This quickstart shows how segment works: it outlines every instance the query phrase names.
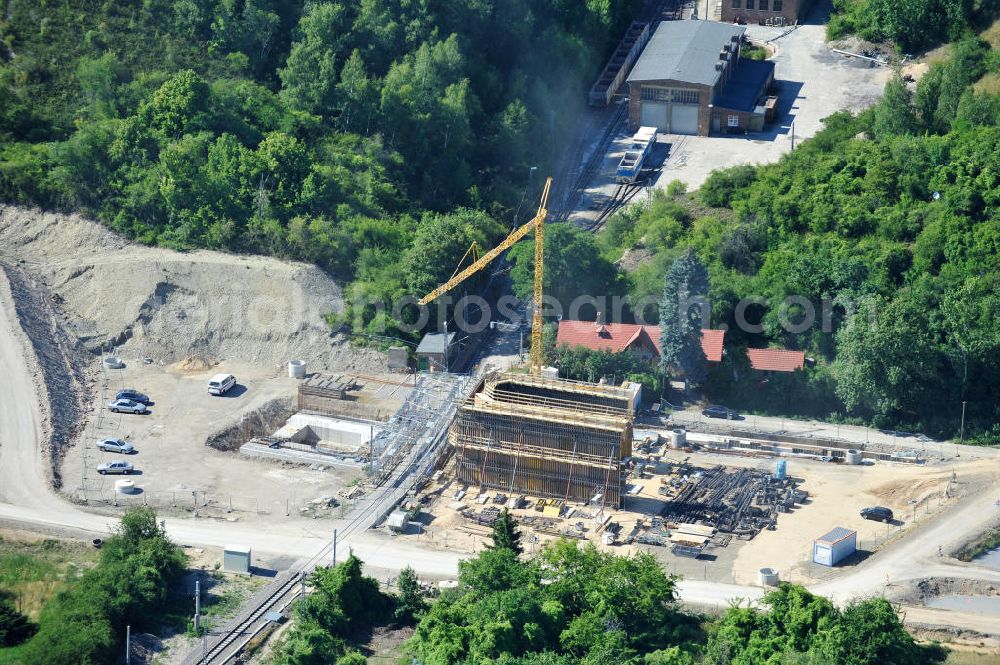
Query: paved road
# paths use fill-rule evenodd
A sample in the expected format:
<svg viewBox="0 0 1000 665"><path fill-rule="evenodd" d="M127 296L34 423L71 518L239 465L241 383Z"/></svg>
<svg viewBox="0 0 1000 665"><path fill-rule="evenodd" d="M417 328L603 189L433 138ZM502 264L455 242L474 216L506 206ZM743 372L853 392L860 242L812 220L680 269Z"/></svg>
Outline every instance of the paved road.
<svg viewBox="0 0 1000 665"><path fill-rule="evenodd" d="M21 332L0 284L0 374L6 381L0 400L0 521L60 529L70 529L96 535L105 535L114 518L88 513L60 499L49 487L40 448L43 440L42 412L21 342ZM876 555L857 570L833 581L813 586L812 590L843 602L856 597L882 593L888 573L891 583L931 576L963 577L1000 582L1000 572L975 566L942 562L936 555L938 543L948 547L981 530L996 516L993 493L974 497L909 538ZM188 545L220 547L232 542L251 543L258 552L292 556L298 559L311 557L326 547L330 534L292 524L269 526L266 533L254 525L191 519L166 519L167 531L176 542ZM454 552L431 550L376 534L356 534L341 545L341 553L349 546L372 567L394 571L408 564L421 574L438 577L454 576L461 555ZM679 586L680 598L686 602L723 607L734 599L758 599L761 593L759 588L685 579Z"/></svg>

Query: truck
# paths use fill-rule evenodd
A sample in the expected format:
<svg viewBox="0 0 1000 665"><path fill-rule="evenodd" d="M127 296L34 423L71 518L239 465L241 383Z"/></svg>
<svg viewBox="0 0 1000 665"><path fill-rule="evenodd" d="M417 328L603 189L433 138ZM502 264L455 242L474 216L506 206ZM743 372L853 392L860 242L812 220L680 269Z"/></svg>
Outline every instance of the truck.
<svg viewBox="0 0 1000 665"><path fill-rule="evenodd" d="M634 183L638 179L646 160L656 143L657 131L656 127L640 127L631 140L618 166L616 178L619 183Z"/></svg>

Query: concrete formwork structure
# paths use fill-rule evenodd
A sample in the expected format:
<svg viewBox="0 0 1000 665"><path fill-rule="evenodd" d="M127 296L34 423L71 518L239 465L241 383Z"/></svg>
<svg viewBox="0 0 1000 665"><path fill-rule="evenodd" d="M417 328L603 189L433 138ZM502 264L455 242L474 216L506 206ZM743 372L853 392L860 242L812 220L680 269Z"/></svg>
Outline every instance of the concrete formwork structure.
<svg viewBox="0 0 1000 665"><path fill-rule="evenodd" d="M613 506L621 506L623 478L621 460L631 455L632 429L632 392L624 388L525 375L493 373L487 376L461 407L449 433L449 441L455 452L457 479L470 485L535 496L580 501L594 501Z"/></svg>

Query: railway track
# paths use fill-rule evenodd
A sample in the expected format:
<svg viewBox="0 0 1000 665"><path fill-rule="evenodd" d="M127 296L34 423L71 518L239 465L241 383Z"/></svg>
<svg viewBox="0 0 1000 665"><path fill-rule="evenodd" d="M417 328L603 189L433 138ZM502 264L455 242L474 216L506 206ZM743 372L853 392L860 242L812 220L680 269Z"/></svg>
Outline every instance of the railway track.
<svg viewBox="0 0 1000 665"><path fill-rule="evenodd" d="M594 130L603 127L599 138L588 156L587 151L589 146L586 140L581 140L572 158L568 161L563 182L573 182L568 190L564 190L561 207L553 216L553 221L565 222L578 203L583 192L598 172L610 144L627 115L627 105L623 103L617 105L608 117L608 111L596 116L588 125L587 135L592 134ZM575 170L578 165L579 171Z"/></svg>
<svg viewBox="0 0 1000 665"><path fill-rule="evenodd" d="M608 218L628 203L640 192L645 188L646 182L640 182L634 183L619 184L614 194L604 205L596 220L585 225L580 226L589 232L597 232L603 227Z"/></svg>

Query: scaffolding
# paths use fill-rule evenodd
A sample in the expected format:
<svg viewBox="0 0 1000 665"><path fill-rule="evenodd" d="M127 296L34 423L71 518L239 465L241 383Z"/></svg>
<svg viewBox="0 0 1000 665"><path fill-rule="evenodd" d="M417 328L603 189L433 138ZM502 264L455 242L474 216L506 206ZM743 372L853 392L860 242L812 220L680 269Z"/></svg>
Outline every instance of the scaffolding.
<svg viewBox="0 0 1000 665"><path fill-rule="evenodd" d="M632 431L632 394L623 388L525 375L493 373L486 376L460 408L449 434L449 443L455 452L457 480L475 486L543 497L621 506L624 474L620 462L631 455Z"/></svg>

